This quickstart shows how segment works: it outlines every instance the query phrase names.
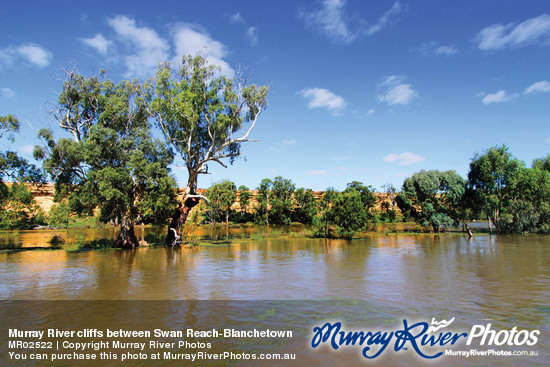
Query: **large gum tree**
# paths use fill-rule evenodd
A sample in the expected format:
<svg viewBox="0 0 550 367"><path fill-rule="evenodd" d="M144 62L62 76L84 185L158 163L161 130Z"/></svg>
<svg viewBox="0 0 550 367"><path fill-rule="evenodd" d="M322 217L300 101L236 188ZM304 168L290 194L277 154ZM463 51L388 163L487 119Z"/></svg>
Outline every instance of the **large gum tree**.
<svg viewBox="0 0 550 367"><path fill-rule="evenodd" d="M261 113L267 106L268 86L248 85L245 79L238 74L236 78L232 79L219 75L219 68L208 64L202 55L183 57L180 66L175 68L168 63L159 64L152 87L153 93L151 111L168 142L172 145L183 160L187 169L188 179L181 204L174 214L167 235L167 243L172 245L179 234L191 209L198 204L203 197L197 193L197 179L199 175L208 173L208 163L215 162L227 168L226 160L232 163L241 153L241 143L252 141L249 136Z"/></svg>
<svg viewBox="0 0 550 367"><path fill-rule="evenodd" d="M173 153L159 140L153 139L148 120L148 96L138 82L124 81L117 85L109 80L101 81L94 77L88 79L74 72L67 72L67 77L53 112L61 128L70 133L71 138L54 139L52 131L44 129L38 134L47 144L35 148L35 158L44 160L44 167L50 174L56 186L56 201L68 199L72 209L78 212L90 212L99 207L101 221L119 223L121 230L116 242L116 247L133 247L139 245L134 230L134 222L146 220L151 223L162 223L171 213L175 204L175 183L167 167L173 162Z"/></svg>

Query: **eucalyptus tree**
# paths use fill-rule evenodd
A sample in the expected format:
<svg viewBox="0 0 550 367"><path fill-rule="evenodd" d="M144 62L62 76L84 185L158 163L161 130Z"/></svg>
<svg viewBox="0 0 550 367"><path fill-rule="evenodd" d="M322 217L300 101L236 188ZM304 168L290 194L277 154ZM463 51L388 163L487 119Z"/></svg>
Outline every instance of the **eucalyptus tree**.
<svg viewBox="0 0 550 367"><path fill-rule="evenodd" d="M421 170L405 180L402 190L397 196L396 200L398 205L404 214L412 217L423 226L431 226L435 232L439 232L440 226L446 226L457 225L461 216L461 207L462 199L466 189L466 181L454 171L441 172L437 170L431 170L429 171Z"/></svg>
<svg viewBox="0 0 550 367"><path fill-rule="evenodd" d="M370 185L366 186L361 182L355 181L351 181L353 182L347 184L347 188L343 192L348 192L354 190L359 192L361 201L363 204L363 206L367 212L367 217L372 217L371 210L375 205L377 201L377 197L374 193L374 189Z"/></svg>
<svg viewBox="0 0 550 367"><path fill-rule="evenodd" d="M264 178L260 183L257 189L257 193L256 200L257 203L255 208L256 214L256 222L269 225L269 211L272 205L271 203L273 182L270 178Z"/></svg>
<svg viewBox="0 0 550 367"><path fill-rule="evenodd" d="M317 201L315 197L314 192L310 189L300 188L295 191L294 196L294 207L292 211L292 221L299 222L305 224L312 224L314 218L317 213Z"/></svg>
<svg viewBox="0 0 550 367"><path fill-rule="evenodd" d="M498 233L502 233L501 216L505 209L505 204L509 200L516 177L525 164L512 156L506 145L500 147L496 146L489 149L482 154L476 154L470 164L470 170L468 174L468 179L469 187L473 190L475 197L474 201L478 210L483 210L487 216L494 224Z"/></svg>
<svg viewBox="0 0 550 367"><path fill-rule="evenodd" d="M266 108L268 86L247 85L247 81L239 75L235 80L222 76L218 76L218 68L208 64L204 57L197 55L183 57L180 67L174 68L168 63L159 64L152 86L154 96L151 105L151 111L167 140L183 160L187 169L188 178L182 203L172 219L168 232L167 243L171 243L176 233L180 233L183 224L192 208L197 205L203 196L197 194L197 179L199 175L208 173L208 164L215 162L227 168L226 160L232 163L241 153L241 143L252 141L249 137L262 111Z"/></svg>
<svg viewBox="0 0 550 367"><path fill-rule="evenodd" d="M239 203L241 215L242 217L247 212L247 208L252 198L252 194L247 186L243 185L240 185L238 189L239 195Z"/></svg>
<svg viewBox="0 0 550 367"><path fill-rule="evenodd" d="M338 236L351 239L356 233L364 229L369 218L369 214L364 202L362 192L353 188L348 188L338 195L334 204L333 211L334 222L337 226L336 231Z"/></svg>
<svg viewBox="0 0 550 367"><path fill-rule="evenodd" d="M329 187L324 191L323 195L318 203L318 208L317 215L313 219L313 223L316 228L317 226L317 234L325 237L329 237L330 233L330 226L335 220L335 206L340 194L335 188Z"/></svg>
<svg viewBox="0 0 550 367"><path fill-rule="evenodd" d="M148 97L138 82L123 81L116 86L111 80L99 80L94 77L87 79L73 72L69 72L58 100L54 114L61 128L71 134L71 138L54 139L52 131L44 129L39 132L46 145L35 148L35 157L44 161L44 166L56 184L56 201L66 197L74 210L91 214L96 207L100 209L100 220L104 222L112 221L120 224L121 230L115 245L119 247L133 247L139 245L133 229L135 222L144 220L154 223L163 223L175 206L175 180L170 176L168 166L173 162L173 153L159 140L152 138L148 117Z"/></svg>
<svg viewBox="0 0 550 367"><path fill-rule="evenodd" d="M226 224L228 224L232 205L235 201L237 193L236 185L231 180L223 180L214 184L207 190L206 194L209 199L207 207L211 212L211 219L213 224L222 218L224 219Z"/></svg>

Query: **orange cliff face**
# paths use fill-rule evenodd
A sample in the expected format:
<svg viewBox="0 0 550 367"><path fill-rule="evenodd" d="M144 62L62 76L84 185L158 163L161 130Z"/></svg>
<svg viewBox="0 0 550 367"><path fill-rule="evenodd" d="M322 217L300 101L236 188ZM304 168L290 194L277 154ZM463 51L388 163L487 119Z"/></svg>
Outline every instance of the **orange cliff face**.
<svg viewBox="0 0 550 367"><path fill-rule="evenodd" d="M33 184L29 184L30 190L39 206L47 213L48 213L54 203L53 199L54 197L54 186L52 183L40 184L42 185ZM384 202L390 202L390 197L385 193L375 193L378 199L377 203L373 209L375 211L381 211L381 204ZM247 212L252 212L257 203L256 197L257 195L257 190L251 190L251 197L246 209ZM231 209L237 211L241 211L240 200L240 192L237 192L236 200ZM317 200L323 199L324 191L313 191L314 195ZM181 200L185 192L185 188L178 188L177 191L178 199ZM206 195L206 189L197 189L198 193L202 195ZM12 182L5 182L6 185L10 186Z"/></svg>

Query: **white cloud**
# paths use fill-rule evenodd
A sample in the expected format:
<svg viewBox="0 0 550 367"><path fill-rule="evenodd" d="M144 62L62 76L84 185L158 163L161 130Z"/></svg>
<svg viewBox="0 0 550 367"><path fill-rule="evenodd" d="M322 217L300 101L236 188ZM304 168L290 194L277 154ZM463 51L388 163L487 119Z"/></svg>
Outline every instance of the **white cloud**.
<svg viewBox="0 0 550 367"><path fill-rule="evenodd" d="M403 153L394 153L390 154L383 158L383 161L391 163L396 162L401 165L409 165L419 163L425 160L425 157L420 156L416 154L409 152L405 152Z"/></svg>
<svg viewBox="0 0 550 367"><path fill-rule="evenodd" d="M234 77L234 71L229 64L224 58L228 56L228 52L226 46L222 43L213 39L207 32L194 25L184 23L176 26L174 30L174 39L176 50L176 60L181 60L181 56L192 55L199 53L206 57L208 64L219 66L221 74L230 77Z"/></svg>
<svg viewBox="0 0 550 367"><path fill-rule="evenodd" d="M237 12L237 13L231 16L230 19L231 23L235 23L233 24L240 23L245 23L245 21L240 12Z"/></svg>
<svg viewBox="0 0 550 367"><path fill-rule="evenodd" d="M256 46L258 43L258 39L257 28L252 26L248 28L247 29L247 35L250 41L252 46Z"/></svg>
<svg viewBox="0 0 550 367"><path fill-rule="evenodd" d="M137 26L135 20L126 16L120 15L108 19L108 23L114 30L119 38L126 42L131 49L131 53L125 57L125 61L127 68L126 77L145 77L157 66L159 62L164 61L168 58L169 46L168 42L162 38L151 28Z"/></svg>
<svg viewBox="0 0 550 367"><path fill-rule="evenodd" d="M16 47L9 47L0 51L0 67L5 66L11 66L21 60L23 60L32 65L37 67L42 68L50 64L53 57L53 54L41 46L33 43L26 44L22 44Z"/></svg>
<svg viewBox="0 0 550 367"><path fill-rule="evenodd" d="M316 176L327 175L329 173L327 169L321 169L323 170L318 170L310 171L309 174L312 175Z"/></svg>
<svg viewBox="0 0 550 367"><path fill-rule="evenodd" d="M460 51L454 46L450 45L441 45L436 42L431 42L427 43L424 43L421 47L417 49L412 50L417 51L421 54L425 56L437 55L450 56L457 54Z"/></svg>
<svg viewBox="0 0 550 367"><path fill-rule="evenodd" d="M350 43L356 38L356 34L354 32L350 31L344 19L343 9L346 2L345 0L323 0L320 9L309 13L305 12L301 13L307 25L312 27L316 27L324 34L335 42L342 43Z"/></svg>
<svg viewBox="0 0 550 367"><path fill-rule="evenodd" d="M297 144L296 140L290 139L284 139L280 141L274 146L270 146L269 149L269 150L273 152L277 152L285 150L288 147L292 147L296 145L298 145Z"/></svg>
<svg viewBox="0 0 550 367"><path fill-rule="evenodd" d="M412 88L412 84L405 84L404 82L406 78L403 76L399 76L393 75L388 77L382 82L380 86L382 91L378 96L379 101L388 103L390 105L405 105L409 104L414 97L416 97L418 93Z"/></svg>
<svg viewBox="0 0 550 367"><path fill-rule="evenodd" d="M282 145L289 146L293 146L297 144L296 140L282 140L281 143Z"/></svg>
<svg viewBox="0 0 550 367"><path fill-rule="evenodd" d="M371 109L370 109L367 111L367 115L370 116L374 115L376 111L377 110Z"/></svg>
<svg viewBox="0 0 550 367"><path fill-rule="evenodd" d="M486 105L494 103L499 103L511 101L514 97L513 95L507 95L507 94L504 90L500 90L500 91L491 94L491 93L485 95L482 100L482 103Z"/></svg>
<svg viewBox="0 0 550 367"><path fill-rule="evenodd" d="M17 52L20 56L24 58L30 63L38 67L44 67L50 64L51 60L53 56L51 52L48 51L40 46L36 44L25 44L17 47Z"/></svg>
<svg viewBox="0 0 550 367"><path fill-rule="evenodd" d="M94 35L94 37L90 38L81 38L80 40L86 45L94 49L99 53L103 55L106 55L109 48L112 47L112 41L107 40L102 34L99 33Z"/></svg>
<svg viewBox="0 0 550 367"><path fill-rule="evenodd" d="M344 9L346 5L346 0L321 0L321 6L316 10L309 12L301 12L300 15L304 20L307 26L318 29L323 34L336 43L348 44L352 42L360 36L365 35L370 36L382 30L389 25L394 17L405 9L397 0L390 9L379 18L375 24L365 29L365 20L357 20L355 26L350 25L350 18L346 16Z"/></svg>
<svg viewBox="0 0 550 367"><path fill-rule="evenodd" d="M550 92L550 82L548 81L540 81L533 84L527 88L525 89L524 94L538 93L543 92Z"/></svg>
<svg viewBox="0 0 550 367"><path fill-rule="evenodd" d="M0 88L0 96L1 96L8 99L12 99L16 97L16 92L9 88Z"/></svg>
<svg viewBox="0 0 550 367"><path fill-rule="evenodd" d="M445 55L449 56L458 53L458 49L453 46L448 46L442 45L444 46L439 46L435 49L435 53L438 55Z"/></svg>
<svg viewBox="0 0 550 367"><path fill-rule="evenodd" d="M345 100L341 97L333 93L327 89L321 88L312 88L308 89L305 89L299 92L301 96L309 100L308 105L309 109L318 108L323 108L329 110L333 114L338 114L341 110L345 108L346 104Z"/></svg>
<svg viewBox="0 0 550 367"><path fill-rule="evenodd" d="M388 25L392 18L396 15L400 13L405 9L398 1L393 4L392 8L379 18L377 23L372 26L367 30L367 34L370 35L374 34L380 31Z"/></svg>
<svg viewBox="0 0 550 367"><path fill-rule="evenodd" d="M501 49L508 47L512 48L517 47L522 47L539 42L547 42L550 38L550 16L545 13L540 16L528 19L523 22L518 24L510 23L506 25L496 24L487 27L480 31L476 38L479 49L484 51Z"/></svg>

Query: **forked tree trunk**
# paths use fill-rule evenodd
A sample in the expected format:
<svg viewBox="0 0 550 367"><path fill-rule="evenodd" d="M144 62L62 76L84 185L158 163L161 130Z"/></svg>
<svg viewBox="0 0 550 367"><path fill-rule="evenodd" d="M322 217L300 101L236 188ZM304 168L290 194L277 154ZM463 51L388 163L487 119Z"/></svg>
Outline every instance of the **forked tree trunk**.
<svg viewBox="0 0 550 367"><path fill-rule="evenodd" d="M172 220L169 226L166 239L166 244L172 246L178 243L177 242L178 238L181 238L181 228L185 223L190 212L195 206L199 204L201 198L193 197L189 198L184 198L183 204L181 204L176 210L172 218Z"/></svg>
<svg viewBox="0 0 550 367"><path fill-rule="evenodd" d="M120 248L132 248L140 245L135 234L134 227L134 222L128 217L123 217L121 221L121 231L115 243L115 247Z"/></svg>

